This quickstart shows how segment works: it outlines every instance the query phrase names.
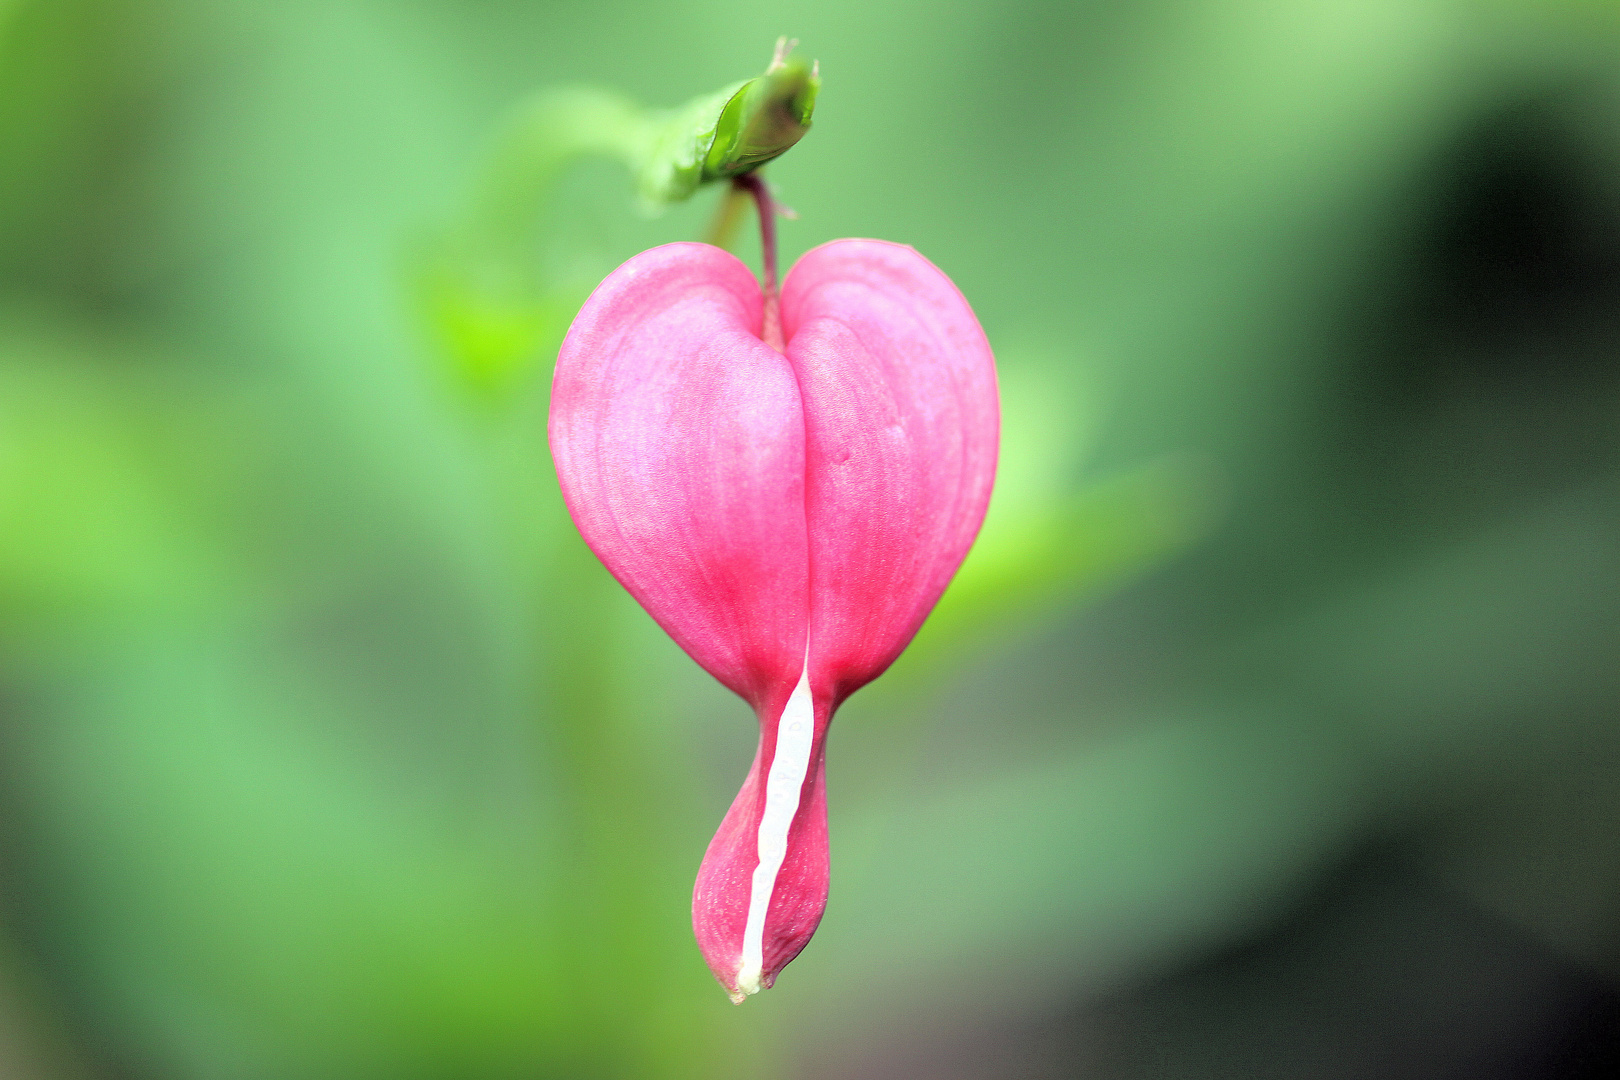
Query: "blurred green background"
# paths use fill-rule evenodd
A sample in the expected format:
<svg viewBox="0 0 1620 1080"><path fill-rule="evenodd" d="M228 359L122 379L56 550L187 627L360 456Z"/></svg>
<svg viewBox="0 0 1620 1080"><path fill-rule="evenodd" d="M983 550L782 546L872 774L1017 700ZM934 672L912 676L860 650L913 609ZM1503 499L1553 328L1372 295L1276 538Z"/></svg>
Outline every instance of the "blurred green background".
<svg viewBox="0 0 1620 1080"><path fill-rule="evenodd" d="M1614 1065L1620 1005L1620 8L1603 0L1012 0L645 3L587 0L0 0L0 1075L10 1080L493 1078L1599 1077ZM834 891L820 934L772 992L734 1009L710 979L688 930L692 874L753 753L753 717L678 651L595 563L562 513L542 434L549 369L559 336L594 281L639 249L703 234L714 191L655 219L637 211L626 172L564 101L590 87L663 108L759 72L783 32L823 66L815 129L767 172L785 204L784 258L841 235L910 242L955 278L998 349L1005 400L1004 472L981 543L910 654L843 709L829 747Z"/></svg>

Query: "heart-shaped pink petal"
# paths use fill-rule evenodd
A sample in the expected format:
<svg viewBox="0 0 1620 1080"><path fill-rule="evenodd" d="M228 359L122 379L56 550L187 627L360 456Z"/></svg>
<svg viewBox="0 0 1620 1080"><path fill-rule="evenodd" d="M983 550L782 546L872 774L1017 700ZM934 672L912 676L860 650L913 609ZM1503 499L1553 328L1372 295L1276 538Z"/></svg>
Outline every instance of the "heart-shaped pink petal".
<svg viewBox="0 0 1620 1080"><path fill-rule="evenodd" d="M826 903L828 864L823 770L825 730L837 705L899 656L955 572L981 524L994 476L999 420L993 358L975 317L951 282L913 249L878 241L844 239L810 251L787 276L781 299L786 356L761 342L762 295L750 271L731 255L706 245L672 244L638 255L608 277L584 305L559 354L549 430L564 497L585 538L609 569L696 661L755 706L762 730L754 766L705 855L694 890L694 927L706 960L734 1000L767 986L812 936Z"/></svg>

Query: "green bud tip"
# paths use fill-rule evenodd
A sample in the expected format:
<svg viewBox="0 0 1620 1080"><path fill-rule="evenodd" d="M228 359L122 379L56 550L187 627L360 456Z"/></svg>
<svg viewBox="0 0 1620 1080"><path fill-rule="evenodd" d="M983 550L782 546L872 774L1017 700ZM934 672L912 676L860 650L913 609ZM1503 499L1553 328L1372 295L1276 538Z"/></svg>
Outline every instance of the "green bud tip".
<svg viewBox="0 0 1620 1080"><path fill-rule="evenodd" d="M643 205L651 211L688 198L703 184L740 177L781 155L798 142L809 128L820 83L819 66L790 56L794 43L784 38L779 39L769 68L763 75L694 99L679 108L651 118L645 133L645 147L634 170Z"/></svg>
<svg viewBox="0 0 1620 1080"><path fill-rule="evenodd" d="M752 171L792 148L809 129L820 84L819 63L807 63L790 55L797 42L784 38L778 38L771 63L764 75L744 83L725 104L703 164L703 182L730 178Z"/></svg>

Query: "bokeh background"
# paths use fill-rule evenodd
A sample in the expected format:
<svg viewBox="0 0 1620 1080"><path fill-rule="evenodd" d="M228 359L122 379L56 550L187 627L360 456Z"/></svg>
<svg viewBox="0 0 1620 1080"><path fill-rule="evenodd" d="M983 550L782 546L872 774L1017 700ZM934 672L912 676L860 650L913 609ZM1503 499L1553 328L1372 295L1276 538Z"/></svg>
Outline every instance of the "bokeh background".
<svg viewBox="0 0 1620 1080"><path fill-rule="evenodd" d="M10 1080L431 1080L739 1078L1502 1078L1612 1075L1620 1005L1620 8L1603 0L806 0L0 0L0 1075ZM689 935L691 876L752 754L752 717L675 648L590 558L562 512L542 438L555 343L592 283L638 249L703 234L716 193L650 218L568 92L667 107L760 71L778 34L797 35L826 77L812 133L767 173L798 219L783 224L785 257L840 235L910 242L950 273L978 310L1002 365L1006 434L1002 480L981 544L911 652L842 711L829 748L834 887L823 929L774 990L735 1009L712 982Z"/></svg>

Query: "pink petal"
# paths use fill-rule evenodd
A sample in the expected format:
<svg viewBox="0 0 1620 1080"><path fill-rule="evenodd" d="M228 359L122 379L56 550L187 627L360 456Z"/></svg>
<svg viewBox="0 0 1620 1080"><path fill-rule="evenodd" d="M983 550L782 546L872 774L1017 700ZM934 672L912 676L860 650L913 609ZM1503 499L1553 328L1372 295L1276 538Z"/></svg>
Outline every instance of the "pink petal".
<svg viewBox="0 0 1620 1080"><path fill-rule="evenodd" d="M874 240L839 240L817 247L799 260L783 284L783 329L806 409L811 611L811 683L816 695L837 703L886 669L908 644L963 560L982 522L992 487L999 439L999 410L992 352L968 304L947 277L911 247Z"/></svg>
<svg viewBox="0 0 1620 1080"><path fill-rule="evenodd" d="M561 348L552 391L550 439L565 502L586 541L619 581L702 667L761 711L780 710L803 668L808 605L802 408L793 374L784 358L759 340L762 294L753 274L736 257L707 245L680 242L645 251L615 270L587 300Z"/></svg>

